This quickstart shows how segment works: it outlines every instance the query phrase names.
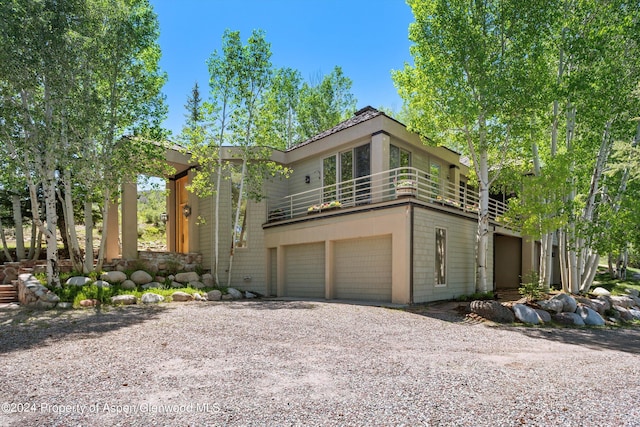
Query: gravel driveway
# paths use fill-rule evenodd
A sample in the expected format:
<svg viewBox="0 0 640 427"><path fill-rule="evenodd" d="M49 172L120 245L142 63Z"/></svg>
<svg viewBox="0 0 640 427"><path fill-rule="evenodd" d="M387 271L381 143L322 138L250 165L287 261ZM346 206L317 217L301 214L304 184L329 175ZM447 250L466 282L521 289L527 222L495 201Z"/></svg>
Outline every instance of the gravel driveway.
<svg viewBox="0 0 640 427"><path fill-rule="evenodd" d="M223 303L175 303L152 307L121 307L100 311L0 312L0 404L0 426L231 425L430 425L495 426L527 425L640 426L640 329L583 330L501 327L467 323L447 313L427 310L424 316L394 309L334 303L282 301L246 301Z"/></svg>

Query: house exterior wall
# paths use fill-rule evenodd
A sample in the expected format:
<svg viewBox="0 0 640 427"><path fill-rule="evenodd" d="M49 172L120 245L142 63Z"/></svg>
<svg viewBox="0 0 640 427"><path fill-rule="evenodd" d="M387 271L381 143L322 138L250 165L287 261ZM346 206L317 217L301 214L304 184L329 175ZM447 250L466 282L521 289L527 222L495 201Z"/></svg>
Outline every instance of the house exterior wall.
<svg viewBox="0 0 640 427"><path fill-rule="evenodd" d="M439 300L449 299L462 295L470 294L475 292L475 263L477 220L473 218L441 212L435 210L416 207L414 213L413 250L413 288L413 302L416 303ZM446 258L446 268L447 282L444 286L436 285L435 260L435 239L436 227L445 228L447 237ZM490 282L493 276L493 253L489 250L488 273ZM492 247L492 237L490 237L490 247Z"/></svg>

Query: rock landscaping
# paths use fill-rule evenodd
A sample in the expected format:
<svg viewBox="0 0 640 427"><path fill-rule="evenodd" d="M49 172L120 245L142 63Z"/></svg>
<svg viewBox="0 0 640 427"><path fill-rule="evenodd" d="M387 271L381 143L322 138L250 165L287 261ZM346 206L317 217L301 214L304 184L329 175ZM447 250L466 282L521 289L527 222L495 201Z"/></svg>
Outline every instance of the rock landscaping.
<svg viewBox="0 0 640 427"><path fill-rule="evenodd" d="M151 304L174 301L176 302L236 300L245 298L250 299L260 297L257 293L245 292L232 288L211 290L214 278L209 274L199 275L196 271L183 272L173 275L153 277L149 272L142 270L135 270L128 275L123 271L111 271L101 274L99 279L95 281L88 277L82 276L75 276L69 277L61 288L50 290L39 282L37 278L30 274L23 274L18 278L20 303L26 307L47 309L51 308L92 307L105 303L114 305ZM56 292L68 299L63 302ZM193 292L193 289L202 289L202 292ZM167 292L168 289L175 289L175 292Z"/></svg>
<svg viewBox="0 0 640 427"><path fill-rule="evenodd" d="M472 301L469 306L470 312L485 319L499 323L511 323L515 321L533 325L554 322L561 325L582 326L600 326L636 320L640 320L640 300L637 289L627 289L628 295L618 296L612 296L605 288L595 288L591 298L570 295L565 293L557 293L549 298L528 302L524 299L514 303L501 303L495 300L485 301Z"/></svg>

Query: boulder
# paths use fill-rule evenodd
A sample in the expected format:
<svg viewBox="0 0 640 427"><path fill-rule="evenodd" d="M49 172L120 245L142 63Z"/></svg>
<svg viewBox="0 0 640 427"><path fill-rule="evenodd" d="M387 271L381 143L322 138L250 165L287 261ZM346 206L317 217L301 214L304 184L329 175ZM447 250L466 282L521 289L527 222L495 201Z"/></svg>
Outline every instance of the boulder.
<svg viewBox="0 0 640 427"><path fill-rule="evenodd" d="M604 315L606 311L610 308L610 304L608 304L605 300L599 299L594 299L592 300L591 301L591 307L601 315Z"/></svg>
<svg viewBox="0 0 640 427"><path fill-rule="evenodd" d="M133 295L119 295L111 297L111 301L113 304L117 304L128 305L136 304L137 300L135 296Z"/></svg>
<svg viewBox="0 0 640 427"><path fill-rule="evenodd" d="M173 288L181 288L185 286L181 283L174 281L172 281L170 285Z"/></svg>
<svg viewBox="0 0 640 427"><path fill-rule="evenodd" d="M214 284L214 280L212 274L206 273L207 274L203 274L201 280L207 288L208 287L213 287L215 283Z"/></svg>
<svg viewBox="0 0 640 427"><path fill-rule="evenodd" d="M586 297L580 296L575 296L574 298L578 304L580 304L593 308L592 305L591 299Z"/></svg>
<svg viewBox="0 0 640 427"><path fill-rule="evenodd" d="M73 304L70 302L58 302L56 306L57 308L64 309L69 309L73 307Z"/></svg>
<svg viewBox="0 0 640 427"><path fill-rule="evenodd" d="M230 288L227 289L227 292L230 296L231 294L232 299L241 299L243 298L243 294L239 290L230 287Z"/></svg>
<svg viewBox="0 0 640 427"><path fill-rule="evenodd" d="M535 309L536 312L541 322L546 323L551 322L551 315L548 311L540 309Z"/></svg>
<svg viewBox="0 0 640 427"><path fill-rule="evenodd" d="M550 299L548 300L544 300L536 301L536 304L542 309L552 313L558 313L562 312L564 304L562 300L556 299Z"/></svg>
<svg viewBox="0 0 640 427"><path fill-rule="evenodd" d="M150 304L157 303L164 301L164 297L158 294L152 293L146 293L142 295L141 299L142 303L146 304Z"/></svg>
<svg viewBox="0 0 640 427"><path fill-rule="evenodd" d="M79 301L79 305L82 307L91 307L99 305L99 301L96 299L87 299Z"/></svg>
<svg viewBox="0 0 640 427"><path fill-rule="evenodd" d="M563 304L562 312L574 313L577 307L577 303L575 299L570 295L565 293L561 293L556 295L551 299L561 300Z"/></svg>
<svg viewBox="0 0 640 427"><path fill-rule="evenodd" d="M233 300L233 299L232 295L228 294L224 294L221 299L224 301L228 301Z"/></svg>
<svg viewBox="0 0 640 427"><path fill-rule="evenodd" d="M245 292L245 298L249 299L253 299L257 297L256 294L254 294L250 292L246 291L248 292Z"/></svg>
<svg viewBox="0 0 640 427"><path fill-rule="evenodd" d="M576 312L583 320L585 325L596 326L603 326L605 323L603 318L596 311L589 307L585 306L580 306L576 308Z"/></svg>
<svg viewBox="0 0 640 427"><path fill-rule="evenodd" d="M129 280L126 280L120 285L122 289L129 290L134 290L138 287L137 286L133 281Z"/></svg>
<svg viewBox="0 0 640 427"><path fill-rule="evenodd" d="M633 308L632 308L628 310L631 315L632 315L633 319L638 320L640 320L640 310Z"/></svg>
<svg viewBox="0 0 640 427"><path fill-rule="evenodd" d="M135 283L139 285L143 285L152 282L152 276L148 273L142 270L138 270L131 274L131 275L130 279Z"/></svg>
<svg viewBox="0 0 640 427"><path fill-rule="evenodd" d="M126 281L127 277L125 273L120 271L108 271L110 272L106 272L101 275L101 279L110 283L122 283Z"/></svg>
<svg viewBox="0 0 640 427"><path fill-rule="evenodd" d="M195 272L191 271L192 272L187 272L177 273L174 280L178 282L185 283L191 282L194 281L199 281L200 279L199 275Z"/></svg>
<svg viewBox="0 0 640 427"><path fill-rule="evenodd" d="M608 290L602 287L597 287L591 291L591 295L592 294L596 296L609 296L612 294Z"/></svg>
<svg viewBox="0 0 640 427"><path fill-rule="evenodd" d="M88 284L91 283L91 279L87 277L83 276L73 276L68 279L65 283L67 285L83 286Z"/></svg>
<svg viewBox="0 0 640 427"><path fill-rule="evenodd" d="M192 301L194 300L194 296L185 292L177 291L172 294L171 297L173 301L180 302Z"/></svg>
<svg viewBox="0 0 640 427"><path fill-rule="evenodd" d="M220 301L222 296L222 295L221 291L217 290L213 290L208 292L207 291L206 297L208 301Z"/></svg>
<svg viewBox="0 0 640 427"><path fill-rule="evenodd" d="M194 291L193 296L196 302L197 301L206 301L206 297L205 299L200 293Z"/></svg>
<svg viewBox="0 0 640 427"><path fill-rule="evenodd" d="M109 287L111 286L109 282L102 280L98 280L92 284L98 287Z"/></svg>
<svg viewBox="0 0 640 427"><path fill-rule="evenodd" d="M151 282L144 285L142 285L142 289L160 289L164 288L163 284L162 284L158 282Z"/></svg>
<svg viewBox="0 0 640 427"><path fill-rule="evenodd" d="M540 319L538 315L534 309L526 305L517 303L512 306L514 313L516 319L524 323L532 324L536 324L540 323Z"/></svg>
<svg viewBox="0 0 640 427"><path fill-rule="evenodd" d="M626 308L630 308L635 306L636 305L635 300L630 296L625 296L612 296L610 297L613 305L620 306Z"/></svg>
<svg viewBox="0 0 640 427"><path fill-rule="evenodd" d="M488 320L489 320L501 323L511 323L515 321L514 313L506 307L494 300L488 300L484 301L478 300L470 302L470 310L474 313Z"/></svg>
<svg viewBox="0 0 640 427"><path fill-rule="evenodd" d="M625 288L625 292L630 295L634 297L640 297L640 291L636 289L631 288L627 288L626 290Z"/></svg>
<svg viewBox="0 0 640 427"><path fill-rule="evenodd" d="M12 282L13 281L18 280L18 272L12 267L6 267L4 270L4 274L5 276L2 282L2 284L11 284Z"/></svg>
<svg viewBox="0 0 640 427"><path fill-rule="evenodd" d="M629 310L630 309L624 308L626 307L618 306L614 305L613 308L619 313L620 317L621 320L626 321L631 321L634 319L633 316Z"/></svg>
<svg viewBox="0 0 640 427"><path fill-rule="evenodd" d="M571 312L561 312L563 313L553 314L552 319L558 323L565 325L578 326L584 326L585 324L581 316L575 313Z"/></svg>
<svg viewBox="0 0 640 427"><path fill-rule="evenodd" d="M188 282L187 286L197 289L201 289L205 287L204 283L203 283L199 281L191 281L189 282Z"/></svg>

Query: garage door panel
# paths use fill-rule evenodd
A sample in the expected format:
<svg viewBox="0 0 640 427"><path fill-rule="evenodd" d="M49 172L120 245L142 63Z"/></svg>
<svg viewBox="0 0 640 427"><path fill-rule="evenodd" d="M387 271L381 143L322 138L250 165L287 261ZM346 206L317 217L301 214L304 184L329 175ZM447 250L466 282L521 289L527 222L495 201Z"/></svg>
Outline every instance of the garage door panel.
<svg viewBox="0 0 640 427"><path fill-rule="evenodd" d="M286 247L285 278L285 287L284 296L316 298L325 298L325 244L322 242L312 244L294 245Z"/></svg>
<svg viewBox="0 0 640 427"><path fill-rule="evenodd" d="M390 235L371 238L340 241L335 242L334 250L335 262L335 298L342 299L381 301L391 301L392 287L392 241Z"/></svg>

